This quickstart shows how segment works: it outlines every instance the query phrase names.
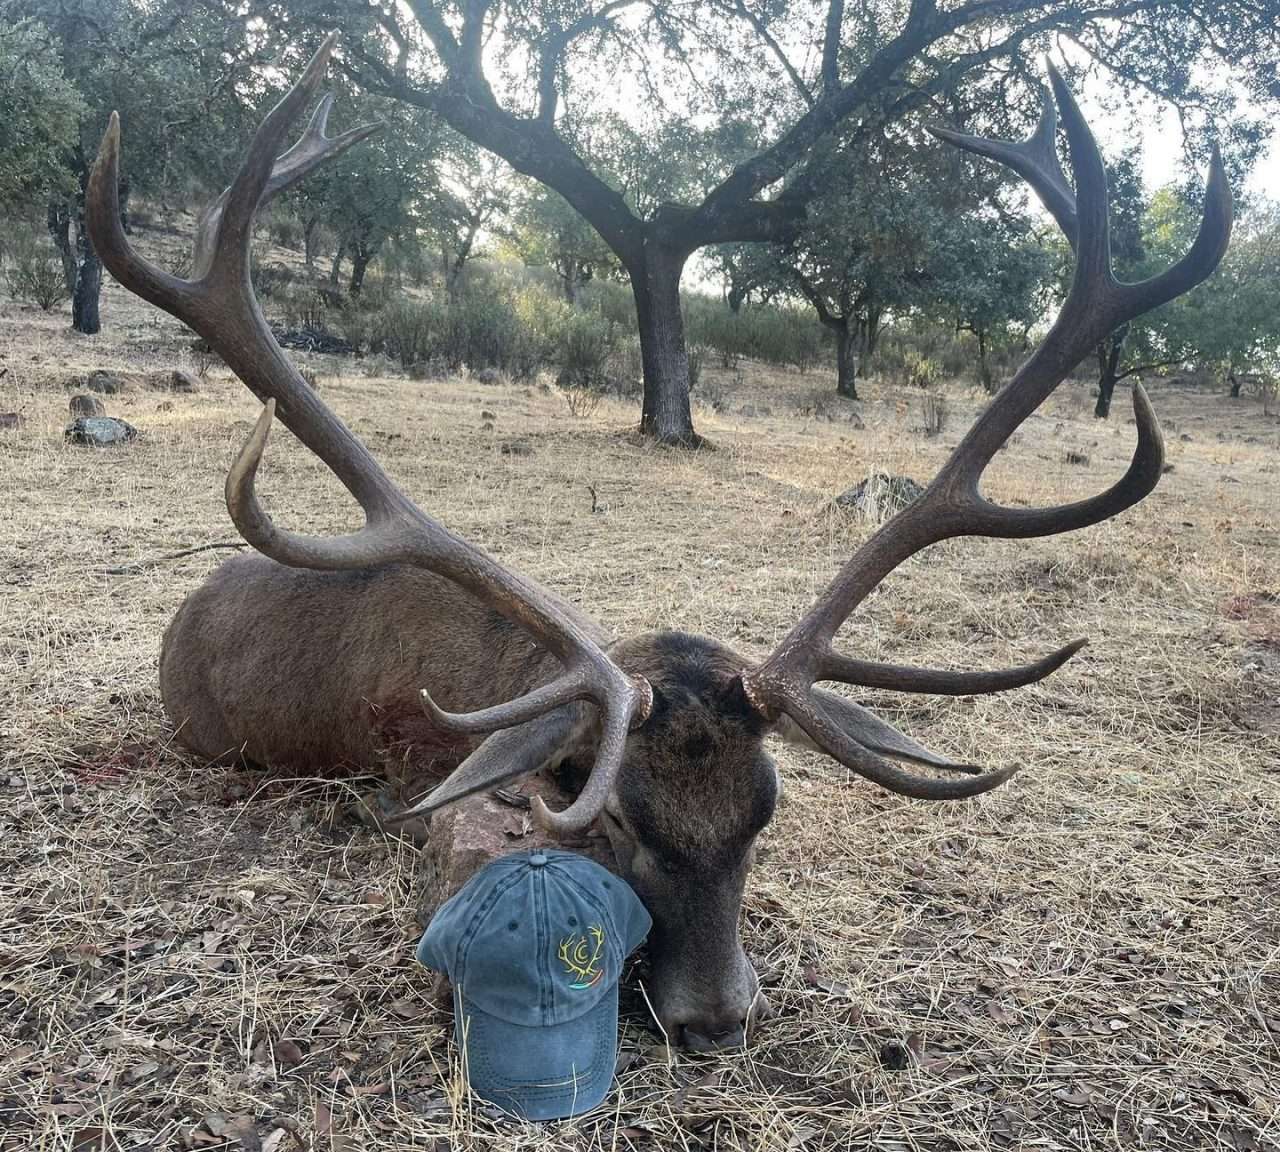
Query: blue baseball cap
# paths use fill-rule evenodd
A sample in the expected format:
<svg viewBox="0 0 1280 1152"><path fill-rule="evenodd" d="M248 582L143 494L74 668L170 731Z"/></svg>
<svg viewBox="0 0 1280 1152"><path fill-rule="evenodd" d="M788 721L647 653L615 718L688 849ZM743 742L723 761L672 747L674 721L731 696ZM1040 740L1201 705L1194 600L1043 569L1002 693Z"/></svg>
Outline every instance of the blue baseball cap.
<svg viewBox="0 0 1280 1152"><path fill-rule="evenodd" d="M472 1091L486 1100L528 1121L570 1117L596 1107L609 1093L616 1063L618 984L624 959L643 941L651 925L651 917L629 885L593 861L571 852L534 850L497 858L476 874L436 912L418 946L416 956L427 967L447 974L453 986L455 1034Z"/></svg>

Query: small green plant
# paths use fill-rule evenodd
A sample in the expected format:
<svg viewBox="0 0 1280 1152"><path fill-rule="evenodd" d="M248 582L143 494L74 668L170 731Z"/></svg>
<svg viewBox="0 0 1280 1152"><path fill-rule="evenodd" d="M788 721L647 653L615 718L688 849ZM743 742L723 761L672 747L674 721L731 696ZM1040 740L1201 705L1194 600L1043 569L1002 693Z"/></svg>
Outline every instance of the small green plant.
<svg viewBox="0 0 1280 1152"><path fill-rule="evenodd" d="M931 357L909 351L904 358L903 367L905 383L909 386L924 389L932 388L941 379L942 373L940 363Z"/></svg>
<svg viewBox="0 0 1280 1152"><path fill-rule="evenodd" d="M61 260L51 244L38 239L29 233L19 235L7 245L8 270L7 281L10 292L16 298L37 304L45 313L50 311L69 297Z"/></svg>
<svg viewBox="0 0 1280 1152"><path fill-rule="evenodd" d="M388 354L397 360L406 371L426 362L444 345L443 337L447 319L445 312L434 300L418 300L402 298L393 300L382 308L373 325L377 339Z"/></svg>
<svg viewBox="0 0 1280 1152"><path fill-rule="evenodd" d="M945 398L936 392L925 392L922 401L923 431L926 436L931 437L939 435L945 428L948 412Z"/></svg>
<svg viewBox="0 0 1280 1152"><path fill-rule="evenodd" d="M581 387L565 387L563 391L570 413L577 418L585 418L593 414L599 406L603 396L602 392L593 388Z"/></svg>
<svg viewBox="0 0 1280 1152"><path fill-rule="evenodd" d="M689 390L692 394L696 390L700 382L707 352L706 347L700 344L689 344L687 351Z"/></svg>
<svg viewBox="0 0 1280 1152"><path fill-rule="evenodd" d="M602 391L608 386L610 365L619 342L616 325L596 313L574 312L568 318L561 331L557 358L559 366L557 382L563 388Z"/></svg>

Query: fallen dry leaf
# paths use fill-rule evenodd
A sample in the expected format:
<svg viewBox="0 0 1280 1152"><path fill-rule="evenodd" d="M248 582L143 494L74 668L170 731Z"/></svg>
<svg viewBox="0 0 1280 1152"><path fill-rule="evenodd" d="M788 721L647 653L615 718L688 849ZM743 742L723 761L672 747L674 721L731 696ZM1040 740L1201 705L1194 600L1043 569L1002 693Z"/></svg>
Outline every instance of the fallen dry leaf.
<svg viewBox="0 0 1280 1152"><path fill-rule="evenodd" d="M145 1061L129 1069L125 1074L125 1080L131 1084L135 1084L153 1075L159 1070L160 1065L152 1061Z"/></svg>
<svg viewBox="0 0 1280 1152"><path fill-rule="evenodd" d="M720 1073L713 1070L683 1086L676 1091L671 1098L671 1111L678 1113L683 1111L691 1098L699 1089L716 1085L720 1078Z"/></svg>
<svg viewBox="0 0 1280 1152"><path fill-rule="evenodd" d="M838 996L849 996L849 989L846 984L833 980L822 975L815 965L804 965L802 972L806 984L819 990Z"/></svg>
<svg viewBox="0 0 1280 1152"><path fill-rule="evenodd" d="M305 1057L297 1043L290 1039L285 1038L278 1041L275 1046L274 1051L276 1061L281 1068L288 1069L295 1067L303 1062Z"/></svg>

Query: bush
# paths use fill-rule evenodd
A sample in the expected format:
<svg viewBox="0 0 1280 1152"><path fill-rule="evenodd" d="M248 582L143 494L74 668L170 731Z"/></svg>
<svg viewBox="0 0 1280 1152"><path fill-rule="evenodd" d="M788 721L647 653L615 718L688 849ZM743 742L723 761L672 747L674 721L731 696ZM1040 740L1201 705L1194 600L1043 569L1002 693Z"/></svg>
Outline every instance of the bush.
<svg viewBox="0 0 1280 1152"><path fill-rule="evenodd" d="M942 378L942 368L936 360L910 351L904 359L903 371L904 382L909 386L928 390Z"/></svg>
<svg viewBox="0 0 1280 1152"><path fill-rule="evenodd" d="M301 223L293 213L284 205L278 203L271 206L266 225L270 240L277 246L301 252L303 245L303 231Z"/></svg>
<svg viewBox="0 0 1280 1152"><path fill-rule="evenodd" d="M926 436L931 437L938 435L944 430L948 416L945 398L937 392L926 392L922 400L922 430Z"/></svg>
<svg viewBox="0 0 1280 1152"><path fill-rule="evenodd" d="M438 294L419 300L399 298L384 304L373 323L370 344L379 343L387 354L398 360L406 370L433 362L454 373L465 367L474 373L486 368L498 369L514 379L526 379L534 375L543 362L541 338L522 323L514 304L498 294L464 294L452 300ZM364 330L366 321L353 317L353 329Z"/></svg>
<svg viewBox="0 0 1280 1152"><path fill-rule="evenodd" d="M323 291L313 286L305 284L287 284L277 291L276 296L285 324L291 328L308 328L319 330L327 330L329 306Z"/></svg>
<svg viewBox="0 0 1280 1152"><path fill-rule="evenodd" d="M381 310L367 301L360 300L356 301L349 300L336 310L335 324L341 336L349 342L357 352L374 352L380 347L381 327L380 329Z"/></svg>
<svg viewBox="0 0 1280 1152"><path fill-rule="evenodd" d="M391 301L380 310L372 321L371 328L376 334L376 339L386 353L396 359L407 370L426 363L436 348L442 345L445 322L442 311L433 300L417 300L402 298Z"/></svg>
<svg viewBox="0 0 1280 1152"><path fill-rule="evenodd" d="M619 343L616 325L601 315L585 312L572 312L562 327L556 361L559 368L557 383L566 388L588 389L601 392L608 388L614 355Z"/></svg>
<svg viewBox="0 0 1280 1152"><path fill-rule="evenodd" d="M69 297L60 257L51 242L36 238L34 234L28 232L17 234L7 245L8 272L7 281L10 292L16 298L37 304L45 313L50 311Z"/></svg>
<svg viewBox="0 0 1280 1152"><path fill-rule="evenodd" d="M700 345L718 354L724 368L736 367L740 358L745 357L773 364L793 366L803 373L825 356L829 340L824 329L810 310L769 305L745 306L735 315L724 302L706 296L690 295L684 300L685 334L691 348Z"/></svg>

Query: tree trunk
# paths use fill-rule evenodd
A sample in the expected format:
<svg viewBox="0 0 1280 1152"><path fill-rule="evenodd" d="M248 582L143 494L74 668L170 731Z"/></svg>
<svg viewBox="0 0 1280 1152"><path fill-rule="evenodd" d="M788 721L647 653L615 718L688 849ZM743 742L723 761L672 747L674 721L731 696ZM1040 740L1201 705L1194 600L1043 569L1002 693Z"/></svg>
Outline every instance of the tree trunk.
<svg viewBox="0 0 1280 1152"><path fill-rule="evenodd" d="M75 331L88 335L97 334L100 330L99 304L102 274L102 265L84 224L84 211L82 203L78 209L77 226L77 250L78 260L75 284L72 299L72 326Z"/></svg>
<svg viewBox="0 0 1280 1152"><path fill-rule="evenodd" d="M579 277L580 270L577 262L569 259L564 266L561 276L564 298L570 306L577 306L580 283Z"/></svg>
<svg viewBox="0 0 1280 1152"><path fill-rule="evenodd" d="M882 313L879 308L869 308L866 319L861 322L860 360L859 368L864 370L875 352L878 345L878 340L881 333L880 321Z"/></svg>
<svg viewBox="0 0 1280 1152"><path fill-rule="evenodd" d="M856 384L860 361L858 347L862 339L861 326L846 316L832 325L835 332L837 345L837 395L850 399L859 399Z"/></svg>
<svg viewBox="0 0 1280 1152"><path fill-rule="evenodd" d="M133 230L130 222L128 209L131 191L131 185L127 173L119 176L118 185L119 218L122 227L126 234L132 234Z"/></svg>
<svg viewBox="0 0 1280 1152"><path fill-rule="evenodd" d="M350 295L354 297L360 294L368 266L372 258L373 253L360 245L356 245L353 251L352 260L352 267L348 290Z"/></svg>
<svg viewBox="0 0 1280 1152"><path fill-rule="evenodd" d="M1123 325L1114 332L1098 346L1097 353L1099 365L1098 397L1095 407L1095 417L1102 419L1108 418L1115 386L1118 381L1118 368L1129 326Z"/></svg>
<svg viewBox="0 0 1280 1152"><path fill-rule="evenodd" d="M1240 377L1233 370L1228 372L1227 377L1230 387L1230 398L1235 399L1240 398L1242 381Z"/></svg>
<svg viewBox="0 0 1280 1152"><path fill-rule="evenodd" d="M77 264L70 233L72 216L68 204L64 201L51 201L47 208L47 228L61 260L67 293L72 295L76 284Z"/></svg>
<svg viewBox="0 0 1280 1152"><path fill-rule="evenodd" d="M689 367L678 283L688 254L664 248L650 238L644 243L642 261L629 269L637 313L644 381L641 431L664 444L698 447L702 442L693 429L689 397Z"/></svg>
<svg viewBox="0 0 1280 1152"><path fill-rule="evenodd" d="M345 257L347 245L346 240L340 240L335 251L331 265L329 280L330 284L334 289L338 288L342 265Z"/></svg>
<svg viewBox="0 0 1280 1152"><path fill-rule="evenodd" d="M990 394L995 392L993 379L988 359L988 353L987 334L985 329L977 329L976 332L979 350L979 358L980 380L985 391Z"/></svg>
<svg viewBox="0 0 1280 1152"><path fill-rule="evenodd" d="M304 254L305 267L309 270L313 270L315 261L317 244L317 233L319 222L318 216L311 216L306 219L303 224Z"/></svg>

